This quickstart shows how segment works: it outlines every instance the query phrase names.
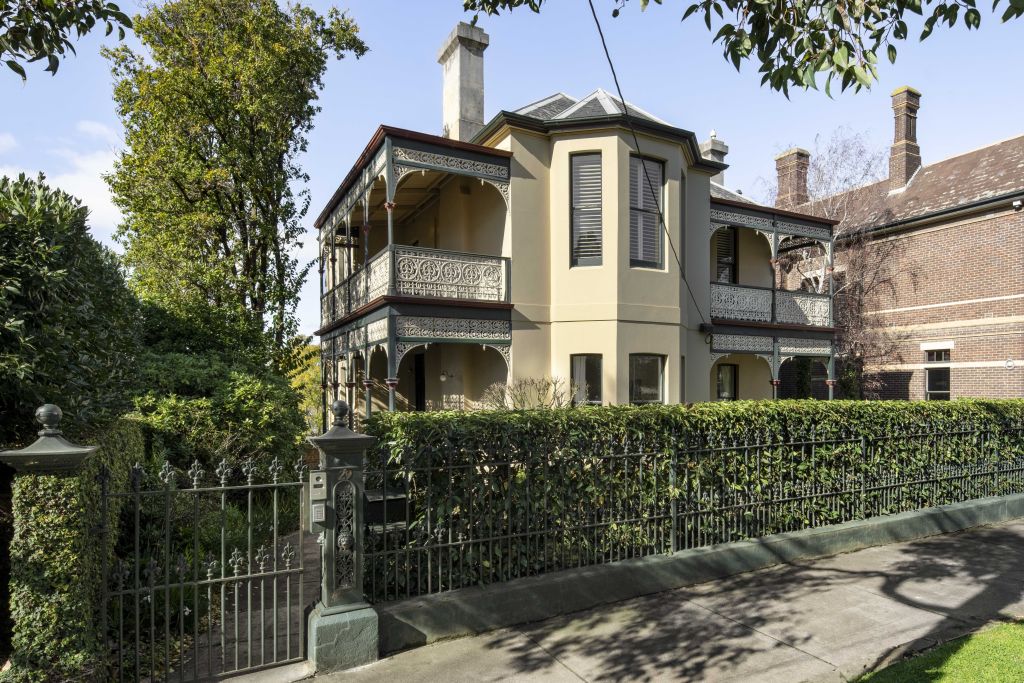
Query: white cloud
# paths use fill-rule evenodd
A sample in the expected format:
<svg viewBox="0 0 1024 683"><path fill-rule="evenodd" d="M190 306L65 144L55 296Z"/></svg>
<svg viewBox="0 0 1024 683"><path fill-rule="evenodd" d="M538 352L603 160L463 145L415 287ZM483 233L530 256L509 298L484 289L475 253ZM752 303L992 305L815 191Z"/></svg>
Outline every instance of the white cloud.
<svg viewBox="0 0 1024 683"><path fill-rule="evenodd" d="M0 154L5 153L17 147L17 142L14 136L9 133L0 133Z"/></svg>
<svg viewBox="0 0 1024 683"><path fill-rule="evenodd" d="M111 127L99 122L88 120L81 120L76 125L76 130L81 133L89 137L100 140L112 146L120 143L120 137Z"/></svg>

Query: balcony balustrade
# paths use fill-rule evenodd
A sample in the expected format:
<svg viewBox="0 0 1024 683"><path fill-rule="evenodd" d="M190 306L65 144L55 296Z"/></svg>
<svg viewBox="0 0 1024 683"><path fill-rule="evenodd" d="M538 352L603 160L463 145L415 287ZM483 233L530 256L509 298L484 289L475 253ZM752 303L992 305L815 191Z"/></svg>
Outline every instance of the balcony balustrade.
<svg viewBox="0 0 1024 683"><path fill-rule="evenodd" d="M800 291L786 291L767 288L737 285L713 282L711 286L711 318L758 323L778 323L802 325L814 327L830 327L830 295Z"/></svg>
<svg viewBox="0 0 1024 683"><path fill-rule="evenodd" d="M347 278L322 297L321 308L322 325L326 325L345 317L383 296L391 296L488 302L509 302L510 259L504 258L426 248L393 245L372 257L364 267Z"/></svg>

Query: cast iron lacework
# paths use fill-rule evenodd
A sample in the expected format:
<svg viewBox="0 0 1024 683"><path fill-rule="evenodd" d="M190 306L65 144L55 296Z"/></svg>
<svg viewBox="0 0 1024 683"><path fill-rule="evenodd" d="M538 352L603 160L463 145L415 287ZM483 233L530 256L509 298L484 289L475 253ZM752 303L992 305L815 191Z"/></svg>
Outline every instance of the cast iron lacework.
<svg viewBox="0 0 1024 683"><path fill-rule="evenodd" d="M400 295L495 301L505 300L504 263L501 258L459 254L451 254L429 250L400 247L396 250L397 289Z"/></svg>
<svg viewBox="0 0 1024 683"><path fill-rule="evenodd" d="M485 162L398 147L392 149L393 159L439 167L446 169L476 173L504 179L508 179L508 169L504 166Z"/></svg>
<svg viewBox="0 0 1024 683"><path fill-rule="evenodd" d="M388 339L388 318L383 318L370 323L366 327L366 337L367 343L373 343Z"/></svg>
<svg viewBox="0 0 1024 683"><path fill-rule="evenodd" d="M773 353L773 340L772 336L748 335L736 335L714 334L712 346L715 351L729 351L753 353Z"/></svg>
<svg viewBox="0 0 1024 683"><path fill-rule="evenodd" d="M335 498L336 530L337 549L335 567L335 587L340 589L353 587L355 580L355 518L354 511L355 489L350 479L352 470L343 470L341 475L344 479L337 484Z"/></svg>
<svg viewBox="0 0 1024 683"><path fill-rule="evenodd" d="M448 340L511 340L511 322L502 320L487 320L456 318L442 318L411 316L400 316L396 318L397 337Z"/></svg>
<svg viewBox="0 0 1024 683"><path fill-rule="evenodd" d="M711 317L716 318L761 322L771 322L772 293L770 290L717 283L713 283L711 287Z"/></svg>
<svg viewBox="0 0 1024 683"><path fill-rule="evenodd" d="M829 297L825 295L802 292L779 291L776 301L776 317L779 322L819 326L829 326Z"/></svg>
<svg viewBox="0 0 1024 683"><path fill-rule="evenodd" d="M716 209L710 210L710 217L713 223L744 226L755 228L761 228L769 230L774 230L772 220L766 217L759 216L755 216Z"/></svg>
<svg viewBox="0 0 1024 683"><path fill-rule="evenodd" d="M776 229L781 234L792 235L806 237L818 240L829 241L831 238L831 232L828 228L798 224L781 221L776 221Z"/></svg>
<svg viewBox="0 0 1024 683"><path fill-rule="evenodd" d="M830 356L832 348L830 341L826 340L793 338L779 338L779 353L789 355L813 355Z"/></svg>

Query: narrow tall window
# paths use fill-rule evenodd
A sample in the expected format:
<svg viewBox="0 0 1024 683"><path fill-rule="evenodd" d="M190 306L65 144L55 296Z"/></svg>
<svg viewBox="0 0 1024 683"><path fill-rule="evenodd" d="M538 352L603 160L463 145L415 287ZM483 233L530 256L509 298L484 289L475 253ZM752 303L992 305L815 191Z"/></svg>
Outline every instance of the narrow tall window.
<svg viewBox="0 0 1024 683"><path fill-rule="evenodd" d="M738 396L738 366L734 364L727 364L721 363L717 365L716 378L716 398L719 400L736 400Z"/></svg>
<svg viewBox="0 0 1024 683"><path fill-rule="evenodd" d="M631 403L636 404L664 403L664 356L651 354L630 354L629 359L629 398Z"/></svg>
<svg viewBox="0 0 1024 683"><path fill-rule="evenodd" d="M630 267L662 268L664 263L663 254L663 234L659 213L662 202L664 178L664 168L662 162L633 156L630 160Z"/></svg>
<svg viewBox="0 0 1024 683"><path fill-rule="evenodd" d="M602 177L600 153L574 154L570 157L571 173L570 201L571 209L571 266L587 266L602 265Z"/></svg>
<svg viewBox="0 0 1024 683"><path fill-rule="evenodd" d="M573 402L577 405L602 405L602 356L598 354L578 354L570 356L571 372L571 380L574 393Z"/></svg>
<svg viewBox="0 0 1024 683"><path fill-rule="evenodd" d="M734 228L729 227L720 229L714 233L716 254L715 259L715 282L735 284L737 280L737 266L736 251L737 234Z"/></svg>
<svg viewBox="0 0 1024 683"><path fill-rule="evenodd" d="M943 350L926 351L926 364L932 364L945 363L945 366L931 367L925 366L925 379L926 385L925 390L926 400L950 400L951 387L950 376L950 352L947 348Z"/></svg>

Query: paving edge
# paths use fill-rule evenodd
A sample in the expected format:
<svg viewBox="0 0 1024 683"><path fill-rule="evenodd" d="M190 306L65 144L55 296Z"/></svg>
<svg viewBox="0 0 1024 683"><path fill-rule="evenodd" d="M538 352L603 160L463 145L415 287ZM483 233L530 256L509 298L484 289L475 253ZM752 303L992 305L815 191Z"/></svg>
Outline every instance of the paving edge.
<svg viewBox="0 0 1024 683"><path fill-rule="evenodd" d="M483 587L474 587L376 606L379 616L380 653L384 655L435 642L529 622L794 561L819 558L892 543L903 542L1024 517L1024 494L1014 494L844 523L826 527L783 533L751 540L552 573Z"/></svg>

